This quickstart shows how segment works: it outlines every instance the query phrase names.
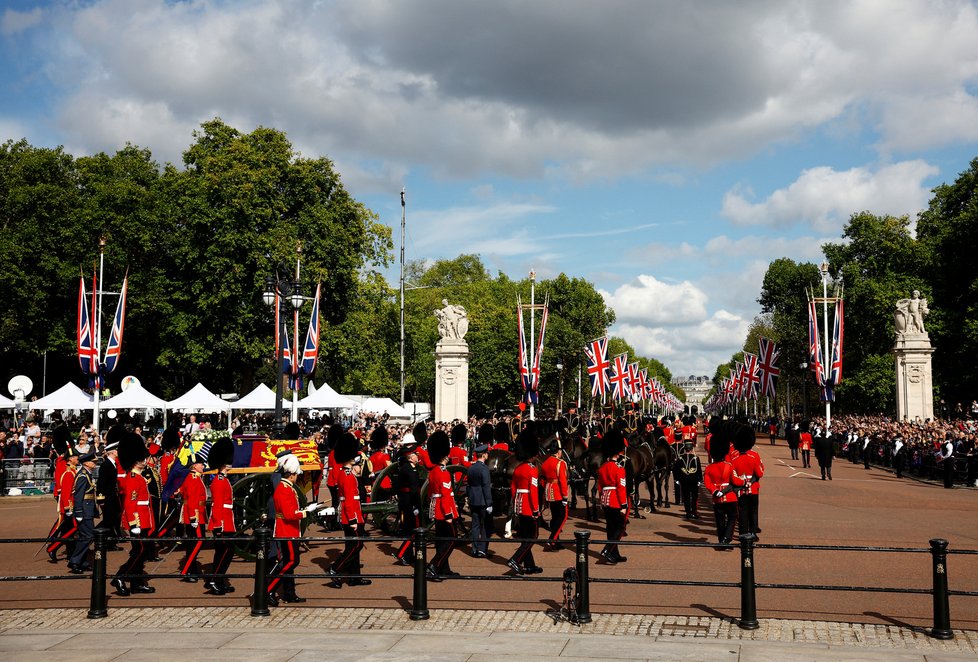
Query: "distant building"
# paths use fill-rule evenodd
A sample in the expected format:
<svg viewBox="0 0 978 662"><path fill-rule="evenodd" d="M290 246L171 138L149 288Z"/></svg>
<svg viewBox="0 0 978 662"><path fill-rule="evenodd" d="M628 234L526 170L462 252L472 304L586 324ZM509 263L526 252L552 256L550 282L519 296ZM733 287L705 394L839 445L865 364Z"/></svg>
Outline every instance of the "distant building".
<svg viewBox="0 0 978 662"><path fill-rule="evenodd" d="M712 379L707 376L690 375L687 377L683 376L673 378L672 383L683 389L686 394L686 400L684 404L691 408L695 406L700 409L708 394L713 387Z"/></svg>

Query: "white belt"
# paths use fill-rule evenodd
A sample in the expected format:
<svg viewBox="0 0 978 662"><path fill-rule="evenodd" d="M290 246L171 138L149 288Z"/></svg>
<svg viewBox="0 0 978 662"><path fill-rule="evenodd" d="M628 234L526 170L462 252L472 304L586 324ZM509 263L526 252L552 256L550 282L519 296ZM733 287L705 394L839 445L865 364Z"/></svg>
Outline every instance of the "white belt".
<svg viewBox="0 0 978 662"><path fill-rule="evenodd" d="M431 493L430 498L439 498L443 495L435 493L437 494L432 494Z"/></svg>
<svg viewBox="0 0 978 662"><path fill-rule="evenodd" d="M233 509L233 504L225 504L224 503L223 508L229 509Z"/></svg>
<svg viewBox="0 0 978 662"><path fill-rule="evenodd" d="M346 497L340 497L340 501L345 501L346 499ZM360 496L357 496L352 499L356 500L360 500Z"/></svg>
<svg viewBox="0 0 978 662"><path fill-rule="evenodd" d="M609 491L616 490L617 488L617 486L612 486L608 487L603 487L602 490L605 491Z"/></svg>
<svg viewBox="0 0 978 662"><path fill-rule="evenodd" d="M148 501L138 501L137 500L136 505L146 506L150 505L150 502Z"/></svg>
<svg viewBox="0 0 978 662"><path fill-rule="evenodd" d="M529 490L525 489L518 489L515 491L519 494L520 493L529 493Z"/></svg>

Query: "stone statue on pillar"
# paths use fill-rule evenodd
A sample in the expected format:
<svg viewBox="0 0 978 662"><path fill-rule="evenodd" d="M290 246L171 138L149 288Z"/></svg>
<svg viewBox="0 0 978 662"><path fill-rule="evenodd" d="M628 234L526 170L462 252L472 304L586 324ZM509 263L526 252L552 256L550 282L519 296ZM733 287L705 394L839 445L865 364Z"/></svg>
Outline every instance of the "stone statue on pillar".
<svg viewBox="0 0 978 662"><path fill-rule="evenodd" d="M920 291L914 290L911 298L900 299L895 303L894 317L896 340L894 349L896 377L897 416L899 420L933 419L933 397L931 359L933 352L928 335L924 326L924 318L929 314L928 299L920 297Z"/></svg>
<svg viewBox="0 0 978 662"><path fill-rule="evenodd" d="M456 419L463 421L468 419L468 346L464 339L469 323L467 312L463 306L449 303L446 299L442 299L443 308L435 310L440 338L436 346L435 405L434 409L435 421L450 422Z"/></svg>

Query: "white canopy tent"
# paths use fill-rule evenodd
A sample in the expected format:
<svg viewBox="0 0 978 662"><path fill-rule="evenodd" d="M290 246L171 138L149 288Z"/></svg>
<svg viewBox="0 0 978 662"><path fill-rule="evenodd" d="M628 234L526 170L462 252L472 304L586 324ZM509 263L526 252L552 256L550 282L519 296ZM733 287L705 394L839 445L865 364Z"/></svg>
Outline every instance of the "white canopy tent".
<svg viewBox="0 0 978 662"><path fill-rule="evenodd" d="M255 389L237 400L228 403L232 409L263 410L275 410L275 393L266 384L259 384Z"/></svg>
<svg viewBox="0 0 978 662"><path fill-rule="evenodd" d="M231 403L220 398L198 382L191 390L168 403L167 408L171 410L209 412L228 412L231 407Z"/></svg>
<svg viewBox="0 0 978 662"><path fill-rule="evenodd" d="M4 396L0 395L0 409L10 409L14 408L16 403L12 400Z"/></svg>
<svg viewBox="0 0 978 662"><path fill-rule="evenodd" d="M159 409L166 410L169 404L164 400L146 390L141 384L133 384L126 390L106 400L100 402L100 408L105 409Z"/></svg>
<svg viewBox="0 0 978 662"><path fill-rule="evenodd" d="M31 410L64 410L68 409L89 410L94 408L93 396L85 392L73 383L68 381L64 386L49 394L32 402L25 403Z"/></svg>
<svg viewBox="0 0 978 662"><path fill-rule="evenodd" d="M395 418L403 418L411 416L411 412L405 409L389 398L367 398L360 403L358 408L363 411L381 414L386 413Z"/></svg>
<svg viewBox="0 0 978 662"><path fill-rule="evenodd" d="M353 408L358 406L356 401L340 394L333 389L326 383L319 387L314 389L312 383L310 383L310 395L298 402L298 406L302 408L314 409Z"/></svg>

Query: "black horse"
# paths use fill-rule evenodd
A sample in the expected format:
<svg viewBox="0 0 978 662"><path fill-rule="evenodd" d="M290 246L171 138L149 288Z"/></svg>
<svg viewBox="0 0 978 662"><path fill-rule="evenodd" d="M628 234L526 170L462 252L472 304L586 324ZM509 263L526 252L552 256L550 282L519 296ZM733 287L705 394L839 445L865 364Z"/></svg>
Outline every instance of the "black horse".
<svg viewBox="0 0 978 662"><path fill-rule="evenodd" d="M656 434L658 427L653 430L630 435L626 456L628 460L626 467L626 485L635 517L642 518L639 511L641 500L639 488L643 482L649 491L649 500L646 512L657 512L656 506L670 507L669 488L671 472L676 459L675 452L673 448L660 433Z"/></svg>

